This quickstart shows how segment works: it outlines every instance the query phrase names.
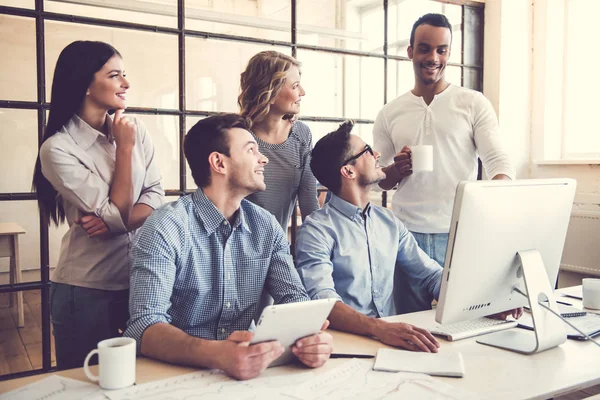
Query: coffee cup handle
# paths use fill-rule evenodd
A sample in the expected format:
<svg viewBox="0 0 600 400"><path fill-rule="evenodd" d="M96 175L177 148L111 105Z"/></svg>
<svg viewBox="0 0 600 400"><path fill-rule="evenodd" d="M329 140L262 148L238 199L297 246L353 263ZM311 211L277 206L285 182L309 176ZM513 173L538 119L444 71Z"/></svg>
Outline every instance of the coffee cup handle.
<svg viewBox="0 0 600 400"><path fill-rule="evenodd" d="M93 355L98 353L98 349L93 349L86 357L84 363L84 372L88 379L89 379L94 382L98 382L99 381L99 377L92 374L89 368L89 361L90 359Z"/></svg>

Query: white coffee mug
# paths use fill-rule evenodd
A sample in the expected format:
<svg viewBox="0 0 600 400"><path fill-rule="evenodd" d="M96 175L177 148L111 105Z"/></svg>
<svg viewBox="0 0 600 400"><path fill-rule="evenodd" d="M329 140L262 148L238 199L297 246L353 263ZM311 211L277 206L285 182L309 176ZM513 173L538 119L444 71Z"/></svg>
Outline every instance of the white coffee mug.
<svg viewBox="0 0 600 400"><path fill-rule="evenodd" d="M583 306L586 308L595 309L600 309L600 279L590 278L584 278L582 281Z"/></svg>
<svg viewBox="0 0 600 400"><path fill-rule="evenodd" d="M133 385L135 381L136 355L136 341L131 338L120 337L104 340L98 343L97 348L91 351L87 356L84 362L84 372L89 379L95 382L99 382L101 388L106 389L121 389ZM89 360L94 354L98 354L99 361L98 376L93 375L89 368Z"/></svg>
<svg viewBox="0 0 600 400"><path fill-rule="evenodd" d="M433 171L433 146L429 145L419 145L410 147L411 152L412 170L414 172L429 171Z"/></svg>

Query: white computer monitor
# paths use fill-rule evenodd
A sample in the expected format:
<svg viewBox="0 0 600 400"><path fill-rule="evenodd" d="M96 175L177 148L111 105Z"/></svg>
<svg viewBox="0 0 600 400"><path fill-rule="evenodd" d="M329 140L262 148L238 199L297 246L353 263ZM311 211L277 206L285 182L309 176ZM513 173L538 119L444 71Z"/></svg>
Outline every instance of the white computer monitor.
<svg viewBox="0 0 600 400"><path fill-rule="evenodd" d="M478 342L530 354L558 345L567 339L562 322L542 308L537 302L549 297L551 309L558 311L551 295L555 286L576 188L576 182L571 179L534 179L530 180L461 182L457 188L439 300L436 312L436 321L445 324L476 318L527 305L533 310L534 332L515 329L482 336ZM515 288L527 293L528 297L518 294Z"/></svg>

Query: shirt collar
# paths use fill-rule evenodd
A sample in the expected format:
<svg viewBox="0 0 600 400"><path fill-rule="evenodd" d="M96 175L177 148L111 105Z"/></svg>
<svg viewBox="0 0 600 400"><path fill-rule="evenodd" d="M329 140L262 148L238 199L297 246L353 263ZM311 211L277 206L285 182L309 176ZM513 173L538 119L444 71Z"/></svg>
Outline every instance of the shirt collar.
<svg viewBox="0 0 600 400"><path fill-rule="evenodd" d="M106 137L100 132L89 125L78 115L74 114L72 118L67 123L65 126L66 130L80 148L87 150L99 137L103 140L107 140L112 143L114 141L112 131L112 122L113 120L111 116L107 114L108 136Z"/></svg>
<svg viewBox="0 0 600 400"><path fill-rule="evenodd" d="M202 189L198 188L192 196L194 204L196 205L196 214L199 219L203 221L206 230L209 235L215 232L220 225L229 224L229 222L204 193ZM247 223L247 217L245 214L242 206L240 206L233 224L233 228L237 228L241 226L242 229L250 233L252 233ZM242 200L242 205L243 203L245 200Z"/></svg>
<svg viewBox="0 0 600 400"><path fill-rule="evenodd" d="M352 204L332 193L331 199L328 204L329 204L340 212L348 218L353 219L357 216L362 218L363 214L363 209ZM370 203L365 207L364 213L367 217L370 213L371 208Z"/></svg>

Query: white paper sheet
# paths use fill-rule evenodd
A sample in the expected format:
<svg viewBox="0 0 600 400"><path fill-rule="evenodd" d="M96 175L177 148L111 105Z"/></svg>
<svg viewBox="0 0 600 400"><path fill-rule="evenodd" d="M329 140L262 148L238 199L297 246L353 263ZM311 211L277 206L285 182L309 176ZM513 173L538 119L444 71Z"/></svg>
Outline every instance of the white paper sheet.
<svg viewBox="0 0 600 400"><path fill-rule="evenodd" d="M311 372L272 377L265 376L246 381L237 381L216 370L206 370L148 383L117 391L104 392L106 396L112 400L156 400L160 399L179 400L201 399L206 400L219 399L266 400L283 398L288 400L343 399L404 399L415 398L427 400L449 400L475 399L474 395L423 374L381 372L372 370L373 361L354 359L322 374Z"/></svg>
<svg viewBox="0 0 600 400"><path fill-rule="evenodd" d="M84 399L89 400L104 399L103 390L97 385L84 382L56 375L52 375L48 377L36 382L4 394L0 396L0 400L75 400Z"/></svg>

